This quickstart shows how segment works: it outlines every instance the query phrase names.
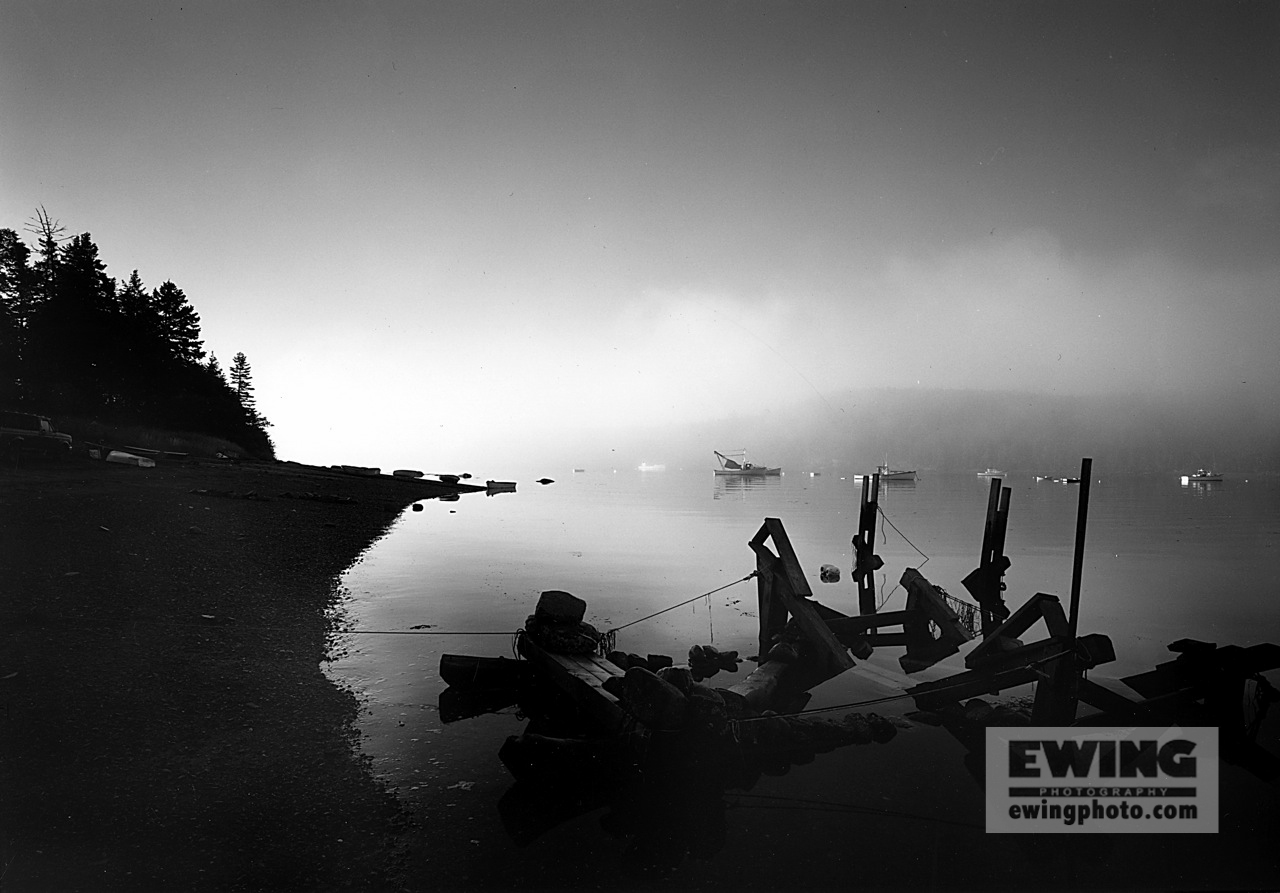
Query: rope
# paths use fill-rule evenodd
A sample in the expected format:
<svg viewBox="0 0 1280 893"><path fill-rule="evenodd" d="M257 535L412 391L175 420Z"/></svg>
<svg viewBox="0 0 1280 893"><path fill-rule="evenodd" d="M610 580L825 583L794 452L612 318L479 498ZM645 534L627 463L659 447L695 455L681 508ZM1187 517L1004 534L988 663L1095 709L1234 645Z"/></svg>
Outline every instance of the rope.
<svg viewBox="0 0 1280 893"><path fill-rule="evenodd" d="M924 559L920 566L923 567L931 558L921 550L904 534L893 523L877 502L876 508L877 512L887 525L893 529L900 536ZM901 584L895 584L894 588L889 591L881 600L877 608L877 610L885 604L888 600L899 588ZM887 545L887 535L882 531L882 535Z"/></svg>
<svg viewBox="0 0 1280 893"><path fill-rule="evenodd" d="M891 527L916 551L925 559L921 566L929 560L929 556L920 549L894 525L882 508L877 504L877 511L885 522Z"/></svg>
<svg viewBox="0 0 1280 893"><path fill-rule="evenodd" d="M707 599L722 590L726 590L731 586L736 586L747 581L756 576L756 572L752 571L746 576L717 588L670 606L661 610L657 610L652 614L646 614L638 620L633 620L629 623L623 623L621 627L614 627L603 634L607 636L612 636L628 627L634 627L636 623L643 623L647 620L651 620L661 614L665 614L670 610L675 610L700 599Z"/></svg>

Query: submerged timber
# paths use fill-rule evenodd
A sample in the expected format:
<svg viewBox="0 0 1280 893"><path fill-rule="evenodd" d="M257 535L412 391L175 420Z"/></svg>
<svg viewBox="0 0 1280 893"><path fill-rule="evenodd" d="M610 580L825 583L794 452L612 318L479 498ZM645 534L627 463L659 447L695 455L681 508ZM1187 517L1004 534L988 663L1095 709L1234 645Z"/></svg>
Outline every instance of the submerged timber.
<svg viewBox="0 0 1280 893"><path fill-rule="evenodd" d="M1090 467L1083 461L1074 571L1069 598L1036 592L1012 610L1005 603L1003 576L1012 563L1004 553L1011 490L993 478L977 567L960 582L974 601L955 597L913 568L904 569L899 583L908 591L905 610L878 613L873 573L884 564L874 552L880 476L865 476L853 550L859 614L848 616L816 601L781 518L766 518L748 544L756 559L759 632L754 669L742 680L716 688L709 679L738 669L739 655L695 644L682 665L667 656L626 654L616 648L613 634L584 623L586 603L563 591L545 591L517 636L517 652L528 669L503 697L491 690L471 693L520 705L529 722L523 734L509 737L498 754L518 783L500 805L508 830L519 840L530 840L557 822L608 802L618 811L646 814L654 798L663 798L663 815L714 815L724 790L749 790L762 774L777 775L835 748L893 741L899 725L866 709L875 701L806 713L811 688L848 670L880 648L894 648L904 673L914 674L966 649L963 671L908 687L900 697L915 701L907 719L945 727L971 752L965 762L976 775L981 772L985 728L993 726L1187 725L1219 728L1221 758L1266 779L1280 778L1280 760L1255 742L1264 713L1280 696L1261 674L1280 667L1280 645L1268 643L1246 648L1182 639L1168 645L1175 658L1110 686L1087 674L1117 657L1108 635L1076 631ZM653 870L663 870L652 828L628 827ZM1017 709L983 699L1034 685L1030 709ZM678 852L691 852L703 844L704 824L690 828ZM572 792L573 808L565 809L565 792ZM445 656L456 674L457 656Z"/></svg>

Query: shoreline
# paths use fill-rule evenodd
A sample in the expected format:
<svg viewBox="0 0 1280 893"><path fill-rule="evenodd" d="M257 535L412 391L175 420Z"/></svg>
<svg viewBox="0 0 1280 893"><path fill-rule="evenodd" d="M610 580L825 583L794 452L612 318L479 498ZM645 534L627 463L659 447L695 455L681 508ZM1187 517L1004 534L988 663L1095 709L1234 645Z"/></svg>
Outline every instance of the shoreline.
<svg viewBox="0 0 1280 893"><path fill-rule="evenodd" d="M321 672L338 579L412 502L484 487L347 474L293 463L189 461L147 469L74 460L0 471L0 683L0 785L0 871L9 890L185 890L383 888L397 886L408 817L360 756L354 724L360 703Z"/></svg>

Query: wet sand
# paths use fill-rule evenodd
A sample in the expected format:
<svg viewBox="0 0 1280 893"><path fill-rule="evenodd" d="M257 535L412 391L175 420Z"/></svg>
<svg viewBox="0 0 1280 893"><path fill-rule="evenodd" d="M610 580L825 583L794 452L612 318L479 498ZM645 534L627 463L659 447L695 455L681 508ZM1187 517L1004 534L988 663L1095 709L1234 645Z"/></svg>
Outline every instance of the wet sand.
<svg viewBox="0 0 1280 893"><path fill-rule="evenodd" d="M398 887L406 816L352 747L358 701L321 673L336 579L412 502L455 490L438 483L352 476L290 463L192 461L146 469L76 460L0 469L0 887L9 890L131 890L385 889Z"/></svg>

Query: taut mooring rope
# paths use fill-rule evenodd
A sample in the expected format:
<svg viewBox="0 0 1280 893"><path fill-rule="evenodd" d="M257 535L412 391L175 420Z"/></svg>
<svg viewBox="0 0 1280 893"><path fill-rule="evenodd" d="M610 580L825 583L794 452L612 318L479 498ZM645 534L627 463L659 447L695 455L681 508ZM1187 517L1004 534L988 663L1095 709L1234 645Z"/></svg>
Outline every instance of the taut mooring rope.
<svg viewBox="0 0 1280 893"><path fill-rule="evenodd" d="M757 576L759 572L753 571L742 579L735 580L722 586L678 603L617 627L612 628L602 634L600 642L600 650L603 655L614 649L616 642L616 634L621 630L648 620L667 612L702 599L708 599L714 594L739 583L745 582Z"/></svg>

